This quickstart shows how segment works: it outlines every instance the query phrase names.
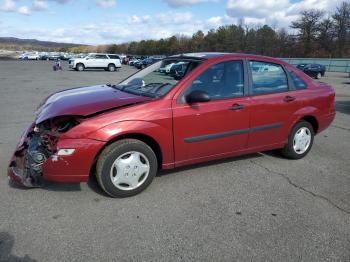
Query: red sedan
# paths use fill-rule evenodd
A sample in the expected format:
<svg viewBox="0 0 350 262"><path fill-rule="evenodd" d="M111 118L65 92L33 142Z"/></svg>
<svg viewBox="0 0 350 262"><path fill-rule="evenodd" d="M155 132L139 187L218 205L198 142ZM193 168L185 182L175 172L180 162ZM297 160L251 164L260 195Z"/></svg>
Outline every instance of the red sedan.
<svg viewBox="0 0 350 262"><path fill-rule="evenodd" d="M142 191L149 185L159 169L169 169L190 164L266 150L280 149L283 155L292 159L300 159L310 151L314 140L314 136L329 126L335 117L334 106L335 90L327 84L315 82L303 73L285 62L267 57L242 54L212 53L196 53L169 57L142 70L116 85L103 85L70 89L56 93L47 98L37 110L37 117L34 123L28 127L22 136L9 165L8 174L14 181L28 187L44 186L44 180L62 182L83 182L89 180L89 174L96 174L98 182L105 192L114 197L132 196ZM168 65L170 73L163 71Z"/></svg>

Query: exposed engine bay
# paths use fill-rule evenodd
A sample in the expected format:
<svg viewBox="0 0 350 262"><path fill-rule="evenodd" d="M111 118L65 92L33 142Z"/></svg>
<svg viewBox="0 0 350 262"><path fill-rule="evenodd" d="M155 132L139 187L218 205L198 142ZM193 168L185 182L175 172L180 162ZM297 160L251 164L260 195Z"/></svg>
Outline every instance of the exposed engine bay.
<svg viewBox="0 0 350 262"><path fill-rule="evenodd" d="M11 168L16 177L16 182L26 187L42 187L44 184L42 173L42 166L48 158L57 153L57 142L61 135L69 130L73 127L79 124L79 120L74 117L59 117L57 118L49 119L37 125L34 124L26 130L26 131L23 135L12 160L11 161L9 168Z"/></svg>

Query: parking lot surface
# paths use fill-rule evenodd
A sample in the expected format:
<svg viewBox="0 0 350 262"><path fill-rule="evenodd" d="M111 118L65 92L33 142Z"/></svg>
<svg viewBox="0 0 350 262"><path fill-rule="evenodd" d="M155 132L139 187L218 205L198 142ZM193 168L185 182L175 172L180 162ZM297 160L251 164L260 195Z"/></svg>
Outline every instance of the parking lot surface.
<svg viewBox="0 0 350 262"><path fill-rule="evenodd" d="M6 174L8 161L24 128L32 122L37 105L50 93L71 87L117 82L136 71L125 65L119 72L91 71L77 72L68 70L66 63L62 72L53 72L49 61L0 61L0 261L350 261L350 78L344 74L329 73L321 80L332 84L336 89L336 118L331 127L317 136L312 150L304 159L294 161L284 159L274 152L265 152L168 171L156 177L148 189L135 197L123 199L113 199L104 195L93 178L88 184L51 184L42 189L23 189L9 186Z"/></svg>

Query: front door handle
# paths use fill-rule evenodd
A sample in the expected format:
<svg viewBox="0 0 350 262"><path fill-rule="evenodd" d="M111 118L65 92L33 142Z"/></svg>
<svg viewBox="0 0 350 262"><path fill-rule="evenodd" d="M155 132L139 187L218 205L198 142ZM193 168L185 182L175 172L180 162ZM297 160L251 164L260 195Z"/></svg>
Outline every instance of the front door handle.
<svg viewBox="0 0 350 262"><path fill-rule="evenodd" d="M295 100L297 98L290 96L286 96L285 98L284 96L284 101L287 102L291 102Z"/></svg>
<svg viewBox="0 0 350 262"><path fill-rule="evenodd" d="M233 110L239 110L244 109L245 106L241 104L233 104L230 108L229 106L229 110L235 111Z"/></svg>

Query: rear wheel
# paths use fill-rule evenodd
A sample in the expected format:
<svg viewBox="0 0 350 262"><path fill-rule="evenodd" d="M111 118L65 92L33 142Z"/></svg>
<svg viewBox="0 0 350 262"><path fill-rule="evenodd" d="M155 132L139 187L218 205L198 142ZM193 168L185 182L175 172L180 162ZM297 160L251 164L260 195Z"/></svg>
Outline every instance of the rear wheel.
<svg viewBox="0 0 350 262"><path fill-rule="evenodd" d="M150 147L142 141L134 139L123 139L108 146L101 154L97 162L96 170L97 172L97 180L102 189L108 194L113 197L127 197L135 195L144 190L152 181L157 172L158 167L156 155Z"/></svg>
<svg viewBox="0 0 350 262"><path fill-rule="evenodd" d="M320 79L322 75L319 71L316 75L316 79Z"/></svg>
<svg viewBox="0 0 350 262"><path fill-rule="evenodd" d="M313 143L314 137L314 131L312 126L309 122L302 120L304 121L299 121L293 128L290 133L288 137L288 142L284 148L282 150L282 154L286 157L292 159L300 159L304 157L311 149Z"/></svg>
<svg viewBox="0 0 350 262"><path fill-rule="evenodd" d="M79 71L84 71L85 70L85 66L81 63L80 63L76 65L76 70Z"/></svg>

